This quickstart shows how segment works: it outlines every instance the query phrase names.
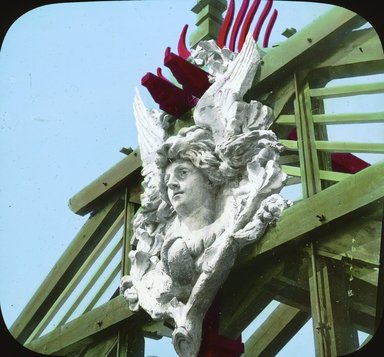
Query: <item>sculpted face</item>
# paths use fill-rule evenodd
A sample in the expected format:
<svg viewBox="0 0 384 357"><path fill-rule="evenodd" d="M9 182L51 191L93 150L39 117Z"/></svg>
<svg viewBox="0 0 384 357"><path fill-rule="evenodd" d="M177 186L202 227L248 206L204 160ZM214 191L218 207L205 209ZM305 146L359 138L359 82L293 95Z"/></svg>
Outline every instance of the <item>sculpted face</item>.
<svg viewBox="0 0 384 357"><path fill-rule="evenodd" d="M168 165L165 171L165 183L167 187L167 192L170 202L177 213L182 217L190 217L205 208L212 204L213 195L212 188L207 177L196 167L189 161L182 160L177 160Z"/></svg>

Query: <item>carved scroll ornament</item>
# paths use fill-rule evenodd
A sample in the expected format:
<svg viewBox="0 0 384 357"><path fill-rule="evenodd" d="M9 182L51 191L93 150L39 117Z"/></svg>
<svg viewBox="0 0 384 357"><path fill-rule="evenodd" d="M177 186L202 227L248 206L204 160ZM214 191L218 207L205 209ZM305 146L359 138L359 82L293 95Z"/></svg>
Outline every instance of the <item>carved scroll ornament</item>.
<svg viewBox="0 0 384 357"><path fill-rule="evenodd" d="M286 182L286 176L281 170L278 164L279 155L283 148L272 131L268 129L273 120L272 110L257 101L246 102L242 99L251 85L261 61L261 56L253 37L249 34L239 54L218 47L214 40L202 41L192 53L191 60L196 66L201 66L209 73L212 84L199 100L193 114L195 125L181 131L175 136L167 137L166 131L168 115L154 110L146 109L137 92L134 105L143 167L143 185L142 206L134 221L133 249L129 255L132 265L129 275L121 280L121 290L133 311L143 308L155 320L170 320L174 321L173 342L177 354L182 357L196 357L200 349L202 321L218 290L228 275L240 250L245 246L260 239L269 225L277 220L288 203L278 194Z"/></svg>

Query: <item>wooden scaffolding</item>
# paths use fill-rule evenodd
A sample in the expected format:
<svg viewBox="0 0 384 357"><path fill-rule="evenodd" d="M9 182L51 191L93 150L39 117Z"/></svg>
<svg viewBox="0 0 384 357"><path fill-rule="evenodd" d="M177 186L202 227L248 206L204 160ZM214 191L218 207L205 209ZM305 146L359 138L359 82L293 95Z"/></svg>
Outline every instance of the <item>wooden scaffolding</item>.
<svg viewBox="0 0 384 357"><path fill-rule="evenodd" d="M384 187L384 163L355 168L351 168L352 153L384 153L384 144L367 142L339 142L328 140L327 129L332 125L349 125L384 122L384 112L327 113L326 101L331 98L349 98L357 96L363 101L370 96L384 92L384 82L372 80L359 84L355 79L384 73L383 47L374 29L360 16L345 9L336 7L279 45L267 50L258 78L247 95L248 99L257 98L273 108L276 120L272 127L287 149L280 163L289 177L288 184L301 187L302 197L283 213L282 219L274 227L270 227L262 240L244 249L237 260L234 269L222 289L220 334L236 339L272 300L278 301L279 305L245 343L245 356L274 356L312 317L316 356L335 356L349 353L359 348L358 331L366 332L369 338L374 335L382 315L383 295L381 257ZM131 248L132 218L140 206L141 178L141 163L139 150L131 150L125 158L70 199L69 206L74 213L90 217L54 267L11 328L12 335L29 349L50 355L75 356L144 356L144 336L157 339L172 334L168 323L153 322L145 312L132 313L118 290L119 277L129 272L128 252ZM217 21L217 11L223 11L222 5L215 9L213 5L224 1L200 1L199 39L218 29L209 21ZM190 112L174 121L171 131L190 124ZM351 79L340 84L339 79Z"/></svg>

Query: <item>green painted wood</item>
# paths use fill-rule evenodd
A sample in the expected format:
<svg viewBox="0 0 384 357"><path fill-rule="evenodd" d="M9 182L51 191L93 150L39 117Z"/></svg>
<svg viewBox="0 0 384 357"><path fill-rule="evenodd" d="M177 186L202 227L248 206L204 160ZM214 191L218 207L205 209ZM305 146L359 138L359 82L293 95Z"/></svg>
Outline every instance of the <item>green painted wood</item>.
<svg viewBox="0 0 384 357"><path fill-rule="evenodd" d="M341 181L351 176L351 174L323 170L319 170L319 175L320 179L325 180L327 180L337 182ZM301 168L292 166L286 165L281 165L282 170L287 174L291 176L293 176L300 177L301 175L300 169Z"/></svg>
<svg viewBox="0 0 384 357"><path fill-rule="evenodd" d="M296 167L287 165L281 165L282 170L287 174L291 176L301 177L301 172L300 167Z"/></svg>
<svg viewBox="0 0 384 357"><path fill-rule="evenodd" d="M319 58L320 61L314 65L312 69L322 70L322 73L327 72L331 78L341 75L345 77L374 74L382 72L384 64L384 58L383 47L379 36L373 28L366 28L346 33L343 37L343 41L337 43L343 46L333 46L332 51L328 51L325 58ZM320 71L314 70L314 76L318 75Z"/></svg>
<svg viewBox="0 0 384 357"><path fill-rule="evenodd" d="M345 142L337 142L319 141L315 141L316 149L328 152L332 152L347 153L351 152L356 153L384 153L384 144L380 143L367 143Z"/></svg>
<svg viewBox="0 0 384 357"><path fill-rule="evenodd" d="M384 211L383 200L375 200L374 202L338 220L338 224L333 224L328 228L323 228L323 237L318 243L318 249L324 254L329 253L337 256L348 264L356 265L362 267L373 269L377 268L380 264L381 238L383 225L382 223Z"/></svg>
<svg viewBox="0 0 384 357"><path fill-rule="evenodd" d="M77 287L81 280L89 270L97 258L101 255L103 251L121 227L123 223L124 212L122 212L113 223L94 249L89 254L84 262L76 272L68 284L64 286L62 291L46 314L40 321L36 328L31 334L26 342L26 344L41 334L49 323L67 300L70 295L75 289Z"/></svg>
<svg viewBox="0 0 384 357"><path fill-rule="evenodd" d="M351 176L352 176L352 174L336 172L331 171L319 170L319 173L320 179L334 182L338 182L342 181Z"/></svg>
<svg viewBox="0 0 384 357"><path fill-rule="evenodd" d="M172 336L173 330L167 322L161 321L153 321L153 320L148 323L144 324L143 323L142 330L144 334L144 335L153 339L161 339L162 337L166 337L171 338Z"/></svg>
<svg viewBox="0 0 384 357"><path fill-rule="evenodd" d="M378 143L367 143L345 142L337 142L319 141L315 141L316 149L328 152L351 153L349 152L358 153L384 153L384 144ZM280 139L279 141L287 150L296 151L298 150L298 146L297 141Z"/></svg>
<svg viewBox="0 0 384 357"><path fill-rule="evenodd" d="M83 346L89 344L91 337L95 339L98 334L105 332L119 323L133 317L134 313L130 310L126 301L122 295L117 297L81 316L63 325L49 333L27 344L26 347L34 351L45 354L60 355L69 355L70 352L77 351Z"/></svg>
<svg viewBox="0 0 384 357"><path fill-rule="evenodd" d="M195 32L191 35L190 40L190 45L191 47L195 47L200 41L204 41L212 39L216 39L220 30L221 24L211 20L210 18L205 18L199 25Z"/></svg>
<svg viewBox="0 0 384 357"><path fill-rule="evenodd" d="M267 288L267 284L282 274L284 266L284 259L275 260L273 267L266 264L261 264L244 267L232 273L226 281L221 294L222 298L220 320L219 334L235 340L242 332L254 319L272 300L273 296ZM232 288L236 285L236 289Z"/></svg>
<svg viewBox="0 0 384 357"><path fill-rule="evenodd" d="M69 208L75 213L83 215L92 211L95 205L100 199L104 199L109 195L118 189L132 177L136 174L137 177L136 184L130 188L134 191L140 191L140 184L137 186L137 181L139 181L141 166L142 165L139 150L137 149L130 154L107 171L72 197L69 201Z"/></svg>
<svg viewBox="0 0 384 357"><path fill-rule="evenodd" d="M318 99L338 98L347 96L351 96L367 94L373 94L380 93L384 92L384 83L382 82L380 83L376 83L358 84L338 86L321 88L315 89L311 89L310 92L311 97L320 98Z"/></svg>
<svg viewBox="0 0 384 357"><path fill-rule="evenodd" d="M112 334L111 336L107 336L101 339L100 340L90 344L85 350L81 352L81 357L92 357L99 356L108 357L112 351L116 348L117 338L116 334Z"/></svg>
<svg viewBox="0 0 384 357"><path fill-rule="evenodd" d="M222 11L213 6L209 4L208 4L204 7L197 13L195 25L198 26L204 21L208 19L212 21L216 21L219 24L221 24L223 18L222 17Z"/></svg>
<svg viewBox="0 0 384 357"><path fill-rule="evenodd" d="M196 5L190 10L196 14L203 10L205 6L209 5L223 12L226 10L227 6L227 0L196 0Z"/></svg>
<svg viewBox="0 0 384 357"><path fill-rule="evenodd" d="M375 123L384 121L384 112L373 112L371 113L361 113L339 114L317 114L313 115L313 122L316 124L325 124L329 125L336 124L346 124L369 123ZM295 125L295 119L294 115L280 115L276 122L281 125Z"/></svg>
<svg viewBox="0 0 384 357"><path fill-rule="evenodd" d="M309 272L310 276L309 282L312 312L312 318L315 336L315 346L316 356L337 356L349 354L357 350L359 345L357 331L356 327L353 323L349 312L350 306L350 299L348 295L348 277L344 272L342 266L312 253L312 265Z"/></svg>
<svg viewBox="0 0 384 357"><path fill-rule="evenodd" d="M329 114L314 115L313 118L314 123L319 124L325 124L329 125L334 124L346 124L369 123L375 123L384 121L384 112L375 112L371 113L362 113L340 114L329 115Z"/></svg>
<svg viewBox="0 0 384 357"><path fill-rule="evenodd" d="M12 326L10 330L12 334L20 343L24 343L39 323L44 317L61 293L63 288L68 284L87 258L89 252L92 251L108 230L111 225L121 213L123 206L123 200L117 199L105 204L105 207L88 219L80 231L52 269L41 285Z"/></svg>
<svg viewBox="0 0 384 357"><path fill-rule="evenodd" d="M321 191L321 183L319 173L319 165L318 156L314 145L315 137L315 130L312 118L312 110L311 101L309 95L309 85L306 81L303 86L299 83L303 80L300 78L302 75L295 74L295 94L296 98L294 103L297 132L298 138L297 143L299 154L302 185L303 193L303 197L309 197Z"/></svg>
<svg viewBox="0 0 384 357"><path fill-rule="evenodd" d="M299 156L295 154L290 154L292 155L284 155L280 156L279 160L279 164L282 165L295 163L299 163Z"/></svg>
<svg viewBox="0 0 384 357"><path fill-rule="evenodd" d="M96 304L97 304L101 297L105 292L108 287L109 287L120 271L121 269L121 264L120 262L116 264L114 268L110 273L93 297L89 303L86 307L83 312L83 314L85 314L93 309Z"/></svg>
<svg viewBox="0 0 384 357"><path fill-rule="evenodd" d="M212 39L217 39L221 25L223 19L222 14L225 10L227 6L226 0L197 0L196 5L192 9L193 12L197 14L196 25L196 29L191 35L189 40L191 47L195 47L200 41Z"/></svg>
<svg viewBox="0 0 384 357"><path fill-rule="evenodd" d="M117 353L112 357L145 357L145 345L143 333L140 328L124 328L119 330L118 334Z"/></svg>
<svg viewBox="0 0 384 357"><path fill-rule="evenodd" d="M134 203L130 202L129 195L129 191L126 187L125 199L124 218L124 226L122 248L121 270L122 276L129 274L130 268L130 260L128 255L131 250L131 239L133 235L133 221L135 213L138 209L138 205Z"/></svg>
<svg viewBox="0 0 384 357"><path fill-rule="evenodd" d="M310 314L288 305L280 304L251 336L245 343L245 350L244 357L267 356L275 356L304 325L310 319Z"/></svg>
<svg viewBox="0 0 384 357"><path fill-rule="evenodd" d="M113 248L92 276L81 292L71 306L57 325L60 326L64 324L71 316L78 306L83 300L90 290L92 288L93 288L97 281L100 277L121 248L122 246L122 239L117 242Z"/></svg>
<svg viewBox="0 0 384 357"><path fill-rule="evenodd" d="M317 62L321 60L323 54L329 51L329 43L337 38L337 41L342 47L344 38L349 32L367 22L356 14L346 9L339 7L335 7L318 18L306 27L276 47L269 49L264 58L263 64L260 69L260 73L251 89L247 94L247 98L257 98L261 93L265 93L271 90L294 71L297 66L304 67L312 66Z"/></svg>
<svg viewBox="0 0 384 357"><path fill-rule="evenodd" d="M278 124L283 125L295 125L296 123L295 119L295 115L293 114L283 114L285 115L280 115L276 121Z"/></svg>
<svg viewBox="0 0 384 357"><path fill-rule="evenodd" d="M267 93L267 95L265 99L261 97L259 99L264 104L269 106L273 109L273 113L275 118L279 118L283 110L286 105L292 98L295 92L295 87L294 83L290 77L278 83L271 91Z"/></svg>
<svg viewBox="0 0 384 357"><path fill-rule="evenodd" d="M244 248L240 253L238 261L239 266L253 260L259 254L264 253L282 245L295 240L338 218L370 203L384 196L384 187L382 178L384 177L384 163L380 163L371 166L355 174L307 199L301 201L284 211L280 221L278 221L275 227L270 227L262 239L256 243ZM325 217L321 220L319 217Z"/></svg>
<svg viewBox="0 0 384 357"><path fill-rule="evenodd" d="M267 288L273 295L275 300L297 308L306 312L311 312L310 293L309 282L305 280L308 278L308 269L311 262L309 258L310 254L308 246L304 247L303 251L294 246L291 250L283 251L276 255L276 258L289 254L290 257L301 258L302 264L300 268L296 267L299 271L290 271L289 267L285 267L285 274L279 277L268 284ZM350 288L350 307L349 311L355 325L362 331L369 333L375 332L374 323L377 312L377 294L378 290L376 285L366 281L360 278L361 274L353 275L353 279L350 279L351 273L353 273L361 266L361 262L356 261L351 270L350 265L345 263L344 259L337 259L333 262L334 257L328 257L331 265L336 264L340 265L340 276L346 277L348 282L348 291ZM303 254L307 254L307 258L303 258ZM321 236L319 233L314 239ZM292 254L292 251L299 254Z"/></svg>
<svg viewBox="0 0 384 357"><path fill-rule="evenodd" d="M298 144L296 140L293 140L279 139L279 142L284 146L286 150L297 151L298 149Z"/></svg>

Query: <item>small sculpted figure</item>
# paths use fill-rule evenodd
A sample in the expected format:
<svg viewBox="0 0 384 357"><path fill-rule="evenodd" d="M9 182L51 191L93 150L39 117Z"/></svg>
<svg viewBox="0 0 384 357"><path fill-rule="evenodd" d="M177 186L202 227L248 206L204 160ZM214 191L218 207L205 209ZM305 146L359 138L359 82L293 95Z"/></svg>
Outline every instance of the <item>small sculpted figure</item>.
<svg viewBox="0 0 384 357"><path fill-rule="evenodd" d="M251 85L260 61L260 54L252 37L248 36L241 53L228 55L227 48L220 59L221 51L212 40L202 44L193 55L199 59L199 64L207 66L213 83L199 101L194 111L194 125L167 139L165 130L167 115L159 112L147 110L137 94L134 106L139 135L139 142L143 166L143 185L142 206L134 220L133 250L129 253L132 264L130 274L121 280L121 290L133 311L144 308L155 320L170 319L174 321L173 343L176 351L180 357L195 357L200 349L202 321L218 290L225 280L239 252L244 246L261 238L268 226L279 218L287 203L278 193L286 182L286 176L278 165L279 155L283 148L272 131L268 129L273 120L272 110L257 101L244 102L242 98Z"/></svg>

